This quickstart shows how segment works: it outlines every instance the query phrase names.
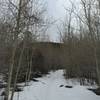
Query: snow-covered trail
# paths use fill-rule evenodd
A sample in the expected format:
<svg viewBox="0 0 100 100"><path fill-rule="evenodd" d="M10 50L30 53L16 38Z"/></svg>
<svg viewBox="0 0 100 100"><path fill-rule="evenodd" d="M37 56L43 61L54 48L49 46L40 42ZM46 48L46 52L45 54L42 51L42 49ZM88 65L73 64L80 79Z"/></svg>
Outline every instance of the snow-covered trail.
<svg viewBox="0 0 100 100"><path fill-rule="evenodd" d="M77 85L76 85L72 88L59 87L61 86L59 85L67 85L68 82L64 79L63 74L63 70L58 70L60 71L52 72L48 75L44 77L40 78L38 78L39 82L30 82L30 86L25 87L23 92L18 93L20 94L16 93L15 92L14 100L18 100L17 97L18 99L18 94L19 96L19 100L96 100L100 100L100 96L98 96L93 93L92 92L87 90L86 87L81 86ZM70 81L69 83L71 83Z"/></svg>

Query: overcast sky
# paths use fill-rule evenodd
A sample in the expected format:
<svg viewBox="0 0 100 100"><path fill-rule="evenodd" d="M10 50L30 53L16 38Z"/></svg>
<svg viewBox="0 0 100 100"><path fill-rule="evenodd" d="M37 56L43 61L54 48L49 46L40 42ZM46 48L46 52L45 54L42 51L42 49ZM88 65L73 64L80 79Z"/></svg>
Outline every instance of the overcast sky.
<svg viewBox="0 0 100 100"><path fill-rule="evenodd" d="M71 3L70 5L69 0L45 0L47 1L47 5L49 17L50 15L52 17L56 20L63 20L65 16L65 12L66 14L64 7L69 7L70 9ZM55 25L53 26L49 29L49 33L53 41L56 41L57 36L58 38L57 31L56 25ZM76 4L78 4L80 0L71 0ZM58 21L59 22L55 23L59 25L61 23Z"/></svg>

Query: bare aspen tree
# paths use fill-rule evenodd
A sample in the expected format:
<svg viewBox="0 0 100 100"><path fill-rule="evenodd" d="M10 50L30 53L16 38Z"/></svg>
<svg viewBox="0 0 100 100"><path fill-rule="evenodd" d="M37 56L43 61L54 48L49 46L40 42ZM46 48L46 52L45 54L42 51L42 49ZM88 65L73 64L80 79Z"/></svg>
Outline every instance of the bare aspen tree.
<svg viewBox="0 0 100 100"><path fill-rule="evenodd" d="M24 38L23 43L23 44L21 52L18 63L17 71L15 76L13 90L12 88L11 100L13 100L13 98L16 87L18 75L20 70L22 59L25 46L25 42L26 42ZM26 5L28 5L30 0L23 1L23 0L22 1L20 10L24 12L21 12L21 14L23 17L28 16L28 14L27 10L30 11L26 8L29 7ZM26 29L29 29L29 26L27 24ZM22 19L25 20L25 18ZM25 27L24 25L23 27ZM28 24L29 24L29 23L28 22ZM26 37L26 36L25 35L25 37Z"/></svg>
<svg viewBox="0 0 100 100"><path fill-rule="evenodd" d="M6 92L5 100L9 100L9 99L13 100L14 92L15 91L17 82L18 76L20 69L22 61L22 58L25 46L27 46L26 43L26 42L23 38L23 43L22 50L21 50L18 62L18 66L16 70L16 76L15 74L14 84L12 88L11 98L9 98L10 89L11 89L12 80L13 72L15 61L15 56L17 48L20 42L19 41L19 37L21 33L26 39L27 37L26 33L27 34L29 34L31 31L32 35L31 36L33 40L28 40L32 42L32 41L37 39L38 35L37 35L41 30L41 33L44 27L45 29L46 25L43 15L45 11L44 5L40 4L39 5L40 1L34 0L20 0L18 1L8 0L8 12L11 14L14 27L13 30L14 28L13 35L13 48L12 53L11 62L9 70L8 84ZM27 75L28 79L29 80L31 72L32 62L32 56L28 58L30 58L29 66L27 71ZM35 32L34 34L34 30L36 30ZM18 2L18 6L17 4ZM35 26L37 27L34 27Z"/></svg>
<svg viewBox="0 0 100 100"><path fill-rule="evenodd" d="M89 63L83 59L83 60L80 58L84 58L88 59L88 56L82 55L83 56L79 55L82 51L82 47L84 49L86 48L87 52L89 49L91 53L88 53L90 58L92 59L90 61L91 65L94 66L94 65L91 64L96 64L95 65L95 68L96 72L99 85L100 85L100 70L99 66L98 49L99 33L99 24L100 26L99 19L100 19L99 16L100 10L98 9L100 5L100 1L98 0L81 0L81 4L80 9L81 11L76 12L76 8L74 7L74 3L71 2L72 6L73 4L72 10L70 10L66 8L65 8L69 13L69 19L67 15L67 20L69 21L64 21L67 23L65 24L64 22L63 27L62 29L58 28L59 34L60 34L60 38L61 42L64 42L66 40L68 41L66 42L69 46L67 48L70 52L69 53L71 64L73 64L76 66L79 66L80 69L77 70L81 72L78 72L81 77L84 77L84 72L81 71L83 70L82 66L84 66L86 62L87 66L88 66ZM76 17L79 21L79 27L78 27L79 29L74 32L76 34L73 34L73 30L72 25L71 23L73 22L72 17L74 13L74 18L76 15ZM79 57L79 59L77 60L75 60L75 57ZM91 77L88 73L88 76L91 80ZM99 6L97 7L96 8L96 3ZM91 70L89 73L91 74L91 73L93 74ZM80 14L79 16L79 12L80 12L81 15L82 13L82 17ZM77 26L74 26L75 30ZM71 50L72 50L74 51L71 52ZM68 40L69 38L70 42ZM88 42L87 44L85 43ZM91 68L92 69L93 67L91 67ZM70 65L72 66L74 65ZM83 75L81 74L83 73ZM85 63L82 63L83 62Z"/></svg>
<svg viewBox="0 0 100 100"><path fill-rule="evenodd" d="M95 25L96 27L96 36L97 34L96 41L97 41L96 44L97 44L95 48L95 52L97 53L98 46L97 48L98 44L99 39L100 41L100 33L99 35L100 29L99 31L100 23L100 0L96 0L98 1L97 4L98 8L97 6L98 9L96 9L97 11L97 19L98 23L97 21ZM96 57L96 61L97 59L96 64L97 62L97 68L96 66L98 80L99 86L100 88L100 67L98 61L97 55L95 55Z"/></svg>
<svg viewBox="0 0 100 100"><path fill-rule="evenodd" d="M8 84L6 92L5 100L9 100L9 95L11 87L12 77L13 70L14 66L14 59L16 51L17 45L17 41L19 32L20 24L21 10L22 0L20 0L19 5L18 13L16 21L17 21L15 33L15 38L14 42L13 46L14 44L13 48L11 60L11 63L9 71Z"/></svg>
<svg viewBox="0 0 100 100"><path fill-rule="evenodd" d="M72 4L72 8L70 10L66 9L66 17L63 23L62 24L62 28L61 30L58 26L58 34L59 32L61 42L64 42L65 43L71 39L72 34L71 33L72 27L71 23L72 25L72 16L74 8ZM67 15L67 13L68 13L68 14Z"/></svg>
<svg viewBox="0 0 100 100"><path fill-rule="evenodd" d="M74 34L73 29L74 31L73 27L75 26L72 25L73 21L73 17L74 19L73 15L74 9L75 11L74 5L71 1L71 8L65 8L66 12L66 18L63 23L62 29L60 29L58 28L59 33L60 37L59 35L60 39L60 41L64 43L65 45L65 50L64 51L66 55L64 56L67 56L66 63L67 61L66 65L67 63L66 70L66 74L68 74L69 73L70 75L70 71L71 69L72 71L73 67L74 64L73 63L74 54L73 56L74 52L74 42L73 44L74 36L73 38ZM67 76L68 78L69 76L69 75ZM70 69L69 71L68 69L69 69Z"/></svg>
<svg viewBox="0 0 100 100"><path fill-rule="evenodd" d="M81 0L84 12L86 21L89 31L89 35L91 39L94 52L95 63L97 75L99 87L100 85L100 76L99 65L97 55L97 39L94 28L95 26L93 20L94 20L92 14L92 10L93 12L92 6L94 3L94 1L92 0L87 0L89 1L83 0Z"/></svg>

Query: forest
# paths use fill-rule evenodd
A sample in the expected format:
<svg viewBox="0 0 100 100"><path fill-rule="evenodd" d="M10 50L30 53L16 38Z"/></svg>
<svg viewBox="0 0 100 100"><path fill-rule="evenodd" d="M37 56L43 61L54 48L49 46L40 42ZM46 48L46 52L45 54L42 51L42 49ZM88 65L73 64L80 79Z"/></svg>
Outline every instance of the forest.
<svg viewBox="0 0 100 100"><path fill-rule="evenodd" d="M15 99L14 97L15 93L22 90L17 85L21 83L25 83L25 87L27 87L31 81L38 81L37 78L43 77L47 75L52 71L59 76L60 72L59 69L64 71L63 75L65 80L78 79L80 86L85 86L87 82L90 86L95 85L98 87L94 90L95 93L100 95L100 0L79 0L80 6L76 5L73 0L69 0L70 7L63 7L65 11L65 15L63 19L59 20L55 19L48 15L47 11L46 2L39 0L0 0L0 56L0 77L3 77L3 80L0 79L0 94L3 87L4 90L2 94L3 94L4 98L0 100L24 100L24 99ZM56 42L52 41L49 33L49 29L56 24L56 28L57 32L56 33L58 37L56 37L57 41ZM58 70L58 74L54 71ZM35 98L34 100L41 100ZM99 99L92 99L94 100L100 100ZM60 87L64 87L61 84ZM74 99L68 99L71 100L76 100ZM49 100L48 98L44 100ZM56 23L59 21L59 24ZM25 99L28 100L32 99ZM70 87L71 86L65 86ZM61 99L64 100L66 99Z"/></svg>

